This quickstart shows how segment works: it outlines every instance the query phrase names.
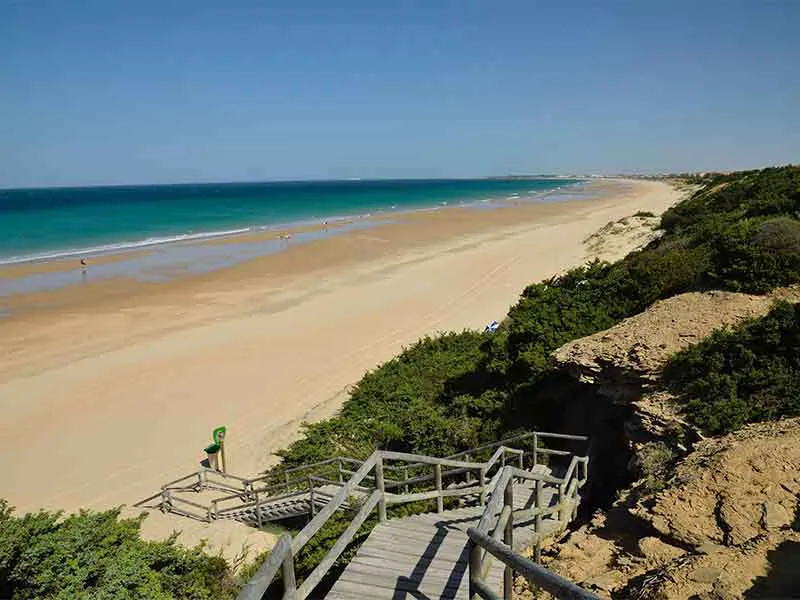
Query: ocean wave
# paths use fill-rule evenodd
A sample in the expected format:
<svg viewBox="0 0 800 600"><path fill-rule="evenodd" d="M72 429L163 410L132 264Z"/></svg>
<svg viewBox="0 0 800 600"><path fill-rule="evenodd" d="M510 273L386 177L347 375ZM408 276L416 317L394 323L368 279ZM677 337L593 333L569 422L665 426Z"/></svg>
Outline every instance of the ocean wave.
<svg viewBox="0 0 800 600"><path fill-rule="evenodd" d="M248 233L261 228L248 227L235 229L211 232L182 234L160 237L152 237L136 241L112 243L86 247L35 253L4 258L0 257L0 265L7 265L30 262L62 259L81 256L95 256L108 253L133 250L183 241L193 241Z"/></svg>

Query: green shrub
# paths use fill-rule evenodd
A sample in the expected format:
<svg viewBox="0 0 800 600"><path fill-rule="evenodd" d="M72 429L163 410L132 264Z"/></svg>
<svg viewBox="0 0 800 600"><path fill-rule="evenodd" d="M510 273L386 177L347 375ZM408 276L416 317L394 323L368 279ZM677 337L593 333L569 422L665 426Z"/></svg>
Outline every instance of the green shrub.
<svg viewBox="0 0 800 600"><path fill-rule="evenodd" d="M636 467L639 478L643 479L645 487L649 492L657 492L664 488L667 471L672 462L675 458L675 453L664 442L653 442L645 444L637 450L635 457Z"/></svg>
<svg viewBox="0 0 800 600"><path fill-rule="evenodd" d="M145 542L138 536L142 519L120 519L118 510L95 513L85 511L65 517L61 513L41 512L15 517L4 500L0 500L0 598L18 600L38 598L47 599L140 599L145 600L234 598L237 584L224 558L206 555L201 548L186 549L176 544L173 539L165 542Z"/></svg>
<svg viewBox="0 0 800 600"><path fill-rule="evenodd" d="M490 375L482 373L478 366L483 357L482 345L487 341L487 335L475 332L445 333L436 338L426 337L393 359L365 375L354 388L348 401L337 416L321 422L305 425L305 436L279 453L287 467L322 460L336 454L364 458L379 448L437 454L449 454L479 441L476 428L491 425L481 421L487 416L485 402L464 402L464 394L478 397L490 384Z"/></svg>
<svg viewBox="0 0 800 600"><path fill-rule="evenodd" d="M713 252L714 267L708 273L709 280L726 289L759 293L766 292L776 287L789 284L800 280L800 221L786 217L780 217L767 220L757 219L745 219L734 224L714 236L709 245Z"/></svg>
<svg viewBox="0 0 800 600"><path fill-rule="evenodd" d="M711 435L724 434L735 430L747 423L800 415L800 306L780 303L765 317L749 322L733 330L717 332L701 343L674 356L665 370L665 379L674 392L680 396L689 420Z"/></svg>

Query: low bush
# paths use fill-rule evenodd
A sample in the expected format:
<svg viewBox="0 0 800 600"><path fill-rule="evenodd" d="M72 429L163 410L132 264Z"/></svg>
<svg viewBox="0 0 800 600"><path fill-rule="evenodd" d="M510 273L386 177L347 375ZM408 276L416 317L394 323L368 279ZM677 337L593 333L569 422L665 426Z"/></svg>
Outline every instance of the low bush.
<svg viewBox="0 0 800 600"><path fill-rule="evenodd" d="M707 433L715 435L731 432L748 423L800 415L800 306L780 303L764 317L747 323L733 330L717 332L699 344L691 347L672 358L665 371L665 381L682 400L688 419Z"/></svg>
<svg viewBox="0 0 800 600"><path fill-rule="evenodd" d="M0 500L0 597L13 600L40 599L137 599L160 600L180 599L215 600L235 597L238 582L223 558L206 555L201 548L187 549L176 544L173 539L163 542L144 541L138 536L142 519L121 519L117 510L96 513L83 511L66 517L61 514L43 511L16 517L5 500Z"/></svg>
<svg viewBox="0 0 800 600"><path fill-rule="evenodd" d="M636 468L639 478L643 479L645 488L650 492L657 492L664 488L668 469L675 458L675 453L664 442L654 442L643 445L636 453L635 458Z"/></svg>

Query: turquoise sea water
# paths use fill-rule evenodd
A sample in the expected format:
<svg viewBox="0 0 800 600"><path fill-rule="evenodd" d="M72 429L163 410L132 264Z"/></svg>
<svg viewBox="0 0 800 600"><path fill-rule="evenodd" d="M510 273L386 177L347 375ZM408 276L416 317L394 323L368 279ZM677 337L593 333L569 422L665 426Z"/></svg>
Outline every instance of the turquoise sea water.
<svg viewBox="0 0 800 600"><path fill-rule="evenodd" d="M547 193L576 184L579 180L559 179L511 179L296 182L240 183L46 189L0 190L0 265L32 260L78 256L150 246L310 221L332 221L336 218L465 203L489 203L514 199L536 199Z"/></svg>

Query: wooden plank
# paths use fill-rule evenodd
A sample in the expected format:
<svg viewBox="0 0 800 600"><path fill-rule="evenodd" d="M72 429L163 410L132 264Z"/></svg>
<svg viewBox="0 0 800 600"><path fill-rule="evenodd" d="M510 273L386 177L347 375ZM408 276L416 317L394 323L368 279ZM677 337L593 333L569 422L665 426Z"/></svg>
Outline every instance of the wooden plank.
<svg viewBox="0 0 800 600"><path fill-rule="evenodd" d="M409 531L407 532L416 531L424 532L428 531L435 532L438 530L454 531L459 531L465 534L467 529L472 526L476 526L479 519L471 517L467 519L451 521L441 520L434 522L427 523L423 521L411 522L403 523L402 526L395 526L388 530L398 532ZM384 531L382 527L379 531ZM393 522L389 521L390 525Z"/></svg>
<svg viewBox="0 0 800 600"><path fill-rule="evenodd" d="M411 584L421 585L425 584L436 585L446 588L459 587L463 579L467 577L467 568L466 561L448 568L431 568L417 576L413 576L404 571L397 572L387 571L379 567L367 564L354 564L352 568L347 569L348 575L345 581L365 581L373 579L389 582L393 579L397 580L402 579L406 580Z"/></svg>
<svg viewBox="0 0 800 600"><path fill-rule="evenodd" d="M395 543L388 542L384 545L371 545L370 552L379 555L390 557L396 554L401 554L414 557L419 559L427 557L434 558L438 557L442 559L453 560L458 560L464 549L460 547L456 549L446 548L441 548L434 550L421 549L417 546L399 545Z"/></svg>
<svg viewBox="0 0 800 600"><path fill-rule="evenodd" d="M415 557L408 555L395 555L391 556L391 560L387 562L387 555L384 553L373 555L369 553L360 553L352 560L351 564L371 564L379 567L389 572L407 571L410 575L416 568L423 571L429 568L436 569L441 569L443 564L452 569L456 565L466 562L463 560L459 560L451 563L449 562L445 563L434 556L430 557Z"/></svg>
<svg viewBox="0 0 800 600"><path fill-rule="evenodd" d="M417 560L430 559L432 560L437 558L451 560L458 560L460 556L464 553L464 546L460 544L445 546L430 546L423 541L422 543L415 543L411 541L396 540L393 542L389 540L375 540L375 543L366 548L362 547L363 551L359 556L391 556L394 554L401 554L413 557Z"/></svg>
<svg viewBox="0 0 800 600"><path fill-rule="evenodd" d="M415 544L433 547L450 548L462 545L467 539L464 534L446 536L432 532L415 534L409 533L399 533L393 532L389 534L382 532L369 535L378 543L385 543L401 545Z"/></svg>
<svg viewBox="0 0 800 600"><path fill-rule="evenodd" d="M378 549L385 552L396 548L398 552L415 553L419 557L426 556L447 555L457 557L462 552L464 545L464 540L454 540L449 543L432 543L430 538L426 537L421 539L417 538L387 537L375 537L373 544L370 544L369 548Z"/></svg>
<svg viewBox="0 0 800 600"><path fill-rule="evenodd" d="M451 521L443 520L427 523L423 521L407 522L402 522L402 525L394 526L397 521L390 520L386 523L390 527L383 526L374 528L379 532L389 531L400 533L404 531L411 532L429 532L433 533L439 530L454 533L459 533L465 535L468 528L472 526L476 526L478 522L477 518L472 517L465 519L459 519Z"/></svg>
<svg viewBox="0 0 800 600"><path fill-rule="evenodd" d="M468 590L467 577L465 576L459 583L458 587L432 583L428 584L419 584L399 578L393 580L386 580L371 578L358 581L344 581L341 586L335 585L328 597L335 595L343 595L349 592L372 593L371 597L375 599L384 598L393 598L399 592L405 591L422 593L422 597L448 599L462 598L466 599ZM412 597L421 597L415 593Z"/></svg>
<svg viewBox="0 0 800 600"><path fill-rule="evenodd" d="M411 563L399 565L388 563L383 558L370 557L366 559L354 559L353 563L354 569L347 576L343 575L345 581L353 578L352 574L357 569L363 571L369 569L376 573L383 574L388 577L403 576L415 581L427 580L428 575L440 577L451 577L452 573L460 574L466 572L467 566L466 560L455 563L444 563L440 560L430 564L415 565ZM490 582L501 583L501 569L496 569L489 577Z"/></svg>

